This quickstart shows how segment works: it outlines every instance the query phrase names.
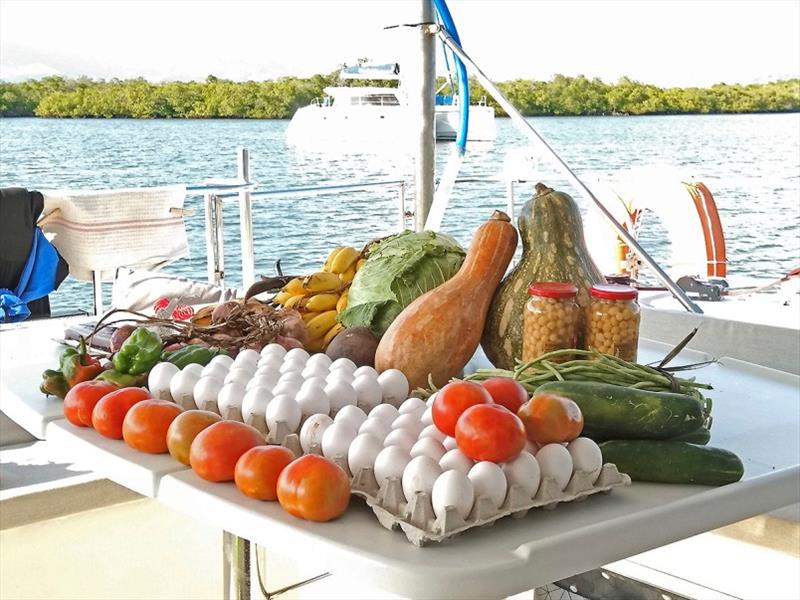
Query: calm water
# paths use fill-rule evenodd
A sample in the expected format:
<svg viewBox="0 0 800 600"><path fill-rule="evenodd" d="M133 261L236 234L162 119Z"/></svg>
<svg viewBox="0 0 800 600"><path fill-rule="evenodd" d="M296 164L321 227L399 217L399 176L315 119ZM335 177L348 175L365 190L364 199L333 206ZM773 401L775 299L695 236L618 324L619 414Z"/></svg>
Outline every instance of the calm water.
<svg viewBox="0 0 800 600"><path fill-rule="evenodd" d="M288 121L167 121L0 119L0 186L22 186L34 189L74 188L90 189L201 183L207 177L235 177L237 146L250 148L252 177L268 188L412 178L412 158L393 144L367 148L299 148L288 145L283 138ZM800 261L800 114L774 115L545 118L531 121L568 163L589 182L593 177L635 167L668 164L706 183L715 195L728 241L729 274L765 278L781 276ZM273 198L255 203L254 214L257 273L274 274L274 260L281 258L285 272L308 272L318 265L332 246L343 244L361 246L365 241L393 232L397 226L397 192L386 190L303 198ZM495 209L505 206L503 183L457 184L442 227L466 246L474 229ZM493 177L501 175L508 155L527 145L507 119L498 120L497 143L471 146L460 170L462 177ZM186 206L197 210L187 223L192 256L173 265L167 270L203 280L206 276L202 198L187 198ZM227 285L241 286L238 208L232 200L225 205ZM54 314L91 308L91 285L69 278L51 298ZM669 249L656 222L642 233L642 244L663 261ZM545 167L538 175L553 187L574 192ZM452 144L437 145L439 172L452 149ZM517 186L518 205L531 196L532 185Z"/></svg>

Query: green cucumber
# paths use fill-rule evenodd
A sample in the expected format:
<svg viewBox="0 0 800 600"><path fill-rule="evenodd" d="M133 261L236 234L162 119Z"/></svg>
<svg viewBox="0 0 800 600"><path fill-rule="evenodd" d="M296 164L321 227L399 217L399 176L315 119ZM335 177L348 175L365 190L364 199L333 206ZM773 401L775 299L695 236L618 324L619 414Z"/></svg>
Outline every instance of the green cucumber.
<svg viewBox="0 0 800 600"><path fill-rule="evenodd" d="M548 382L538 387L534 393L548 392L564 396L576 402L584 416L584 429L582 435L600 441L615 439L660 439L665 440L691 433L702 427L706 417L701 403L695 398L681 394L649 391L602 383L571 381Z"/></svg>
<svg viewBox="0 0 800 600"><path fill-rule="evenodd" d="M706 445L709 443L711 436L710 430L702 426L701 428L687 434L674 437L671 441L681 441L699 445Z"/></svg>
<svg viewBox="0 0 800 600"><path fill-rule="evenodd" d="M613 440L600 443L604 463L614 463L620 471L628 474L633 481L720 486L738 481L743 477L744 467L738 456L728 450L676 441L640 440Z"/></svg>

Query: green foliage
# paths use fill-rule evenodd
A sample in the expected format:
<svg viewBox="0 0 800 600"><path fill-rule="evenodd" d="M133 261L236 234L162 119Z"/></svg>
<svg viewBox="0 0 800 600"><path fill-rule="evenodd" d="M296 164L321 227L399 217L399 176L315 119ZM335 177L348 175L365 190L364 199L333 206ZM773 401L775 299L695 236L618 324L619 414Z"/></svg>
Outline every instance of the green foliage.
<svg viewBox="0 0 800 600"><path fill-rule="evenodd" d="M107 118L238 118L271 119L289 118L299 108L324 95L324 87L341 84L337 71L328 75L317 75L307 78L288 77L266 81L233 82L210 75L202 82L171 82L156 84L143 79L117 80L68 79L53 77L16 83L0 82L0 116L9 117L25 116ZM800 110L800 80L795 79L762 84L717 84L709 88L661 88L622 77L616 84L608 84L596 78L556 76L548 82L517 79L497 84L511 103L527 116L553 115L664 114L697 113L787 112ZM505 114L475 80L470 82L473 102L485 97L501 117ZM394 87L398 82L355 80L348 85L378 85Z"/></svg>

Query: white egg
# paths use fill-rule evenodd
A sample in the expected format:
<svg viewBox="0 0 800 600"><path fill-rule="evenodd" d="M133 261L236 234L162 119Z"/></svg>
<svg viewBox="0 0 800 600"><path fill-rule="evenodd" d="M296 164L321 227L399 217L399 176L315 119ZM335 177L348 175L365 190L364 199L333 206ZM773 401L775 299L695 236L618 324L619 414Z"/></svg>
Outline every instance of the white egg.
<svg viewBox="0 0 800 600"><path fill-rule="evenodd" d="M254 374L257 369L257 362L253 361L244 360L236 362L235 360L230 369L231 372L239 370L247 372L251 375Z"/></svg>
<svg viewBox="0 0 800 600"><path fill-rule="evenodd" d="M602 467L602 453L598 445L591 439L584 437L578 437L567 445L567 449L571 456L574 470L590 473L592 478L593 483L599 474Z"/></svg>
<svg viewBox="0 0 800 600"><path fill-rule="evenodd" d="M265 415L265 419L267 426L270 431L274 431L277 427L278 421L283 421L287 426L291 434L296 432L301 420L301 410L298 404L293 398L283 394L274 396L267 406Z"/></svg>
<svg viewBox="0 0 800 600"><path fill-rule="evenodd" d="M367 413L380 403L382 399L382 392L380 387L376 380L371 378L367 376L356 377L352 385L357 395L357 406Z"/></svg>
<svg viewBox="0 0 800 600"><path fill-rule="evenodd" d="M328 414L330 411L330 402L326 393L320 388L313 385L308 387L301 387L296 396L295 399L301 409L303 417L308 417L314 414Z"/></svg>
<svg viewBox="0 0 800 600"><path fill-rule="evenodd" d="M475 494L473 484L465 474L456 470L450 470L439 475L433 485L431 497L434 514L439 518L445 511L446 507L451 506L455 508L463 520L467 518L473 507Z"/></svg>
<svg viewBox="0 0 800 600"><path fill-rule="evenodd" d="M410 462L411 458L407 452L398 446L390 446L383 448L375 458L374 467L375 476L379 486L385 485L386 479L390 477L402 478L406 465Z"/></svg>
<svg viewBox="0 0 800 600"><path fill-rule="evenodd" d="M299 373L295 372L288 372L280 375L278 379L278 383L290 383L294 385L298 388L303 384L305 380Z"/></svg>
<svg viewBox="0 0 800 600"><path fill-rule="evenodd" d="M303 424L300 430L299 439L303 452L307 454L311 452L312 445L321 445L322 438L325 431L328 427L332 425L334 421L328 415L322 414L315 414L308 418Z"/></svg>
<svg viewBox="0 0 800 600"><path fill-rule="evenodd" d="M418 440L412 447L410 451L411 458L418 456L428 456L435 460L438 463L445 453L445 450L441 443L435 439L429 437Z"/></svg>
<svg viewBox="0 0 800 600"><path fill-rule="evenodd" d="M286 361L292 361L296 360L300 361L304 364L307 362L310 356L308 352L301 348L294 348L286 352L284 359Z"/></svg>
<svg viewBox="0 0 800 600"><path fill-rule="evenodd" d="M301 390L306 389L315 388L320 390L324 390L326 383L324 379L320 377L312 376L312 377L305 379L301 385Z"/></svg>
<svg viewBox="0 0 800 600"><path fill-rule="evenodd" d="M367 376L376 381L379 376L378 372L372 367L365 365L360 367L359 367L353 371L353 375L357 378L360 376Z"/></svg>
<svg viewBox="0 0 800 600"><path fill-rule="evenodd" d="M432 438L440 443L444 442L447 436L440 431L435 425L426 425L418 435L418 439L422 439L428 437Z"/></svg>
<svg viewBox="0 0 800 600"><path fill-rule="evenodd" d="M438 392L435 392L427 399L426 404L427 407L430 408L432 407Z"/></svg>
<svg viewBox="0 0 800 600"><path fill-rule="evenodd" d="M421 422L418 415L411 413L404 414L400 414L392 423L392 429L403 429L411 433L416 438L420 433L424 427Z"/></svg>
<svg viewBox="0 0 800 600"><path fill-rule="evenodd" d="M306 365L302 371L301 370L301 374L305 379L314 378L318 378L324 381L327 376L329 372L327 368L321 365L315 366Z"/></svg>
<svg viewBox="0 0 800 600"><path fill-rule="evenodd" d="M443 471L454 470L452 469L462 472L465 476L474 465L474 461L466 456L457 448L446 451L439 461L439 464Z"/></svg>
<svg viewBox="0 0 800 600"><path fill-rule="evenodd" d="M377 456L383 449L382 441L370 433L360 433L353 439L348 451L348 464L351 474L355 476L361 468L372 468Z"/></svg>
<svg viewBox="0 0 800 600"><path fill-rule="evenodd" d="M200 378L195 384L193 390L193 401L197 408L203 410L209 410L212 412L219 413L217 402L218 395L223 386L223 381L215 376L206 376Z"/></svg>
<svg viewBox="0 0 800 600"><path fill-rule="evenodd" d="M332 363L331 359L327 355L323 353L317 353L310 356L306 363L307 367L316 367L320 366L324 368L325 371L328 371Z"/></svg>
<svg viewBox="0 0 800 600"><path fill-rule="evenodd" d="M505 475L500 467L495 463L486 461L482 461L475 464L470 470L467 475L473 485L476 498L483 496L488 496L495 507L499 509L505 498L507 490L507 481Z"/></svg>
<svg viewBox="0 0 800 600"><path fill-rule="evenodd" d="M249 390L255 387L260 387L267 388L271 391L275 386L277 381L275 378L268 375L260 375L256 374L246 385L246 389Z"/></svg>
<svg viewBox="0 0 800 600"><path fill-rule="evenodd" d="M337 381L342 381L351 385L355 378L351 372L346 369L331 370L326 377L326 382L331 383Z"/></svg>
<svg viewBox="0 0 800 600"><path fill-rule="evenodd" d="M188 410L196 408L193 395L193 388L200 378L193 371L181 371L172 376L170 383L170 394L174 402L186 410Z"/></svg>
<svg viewBox="0 0 800 600"><path fill-rule="evenodd" d="M422 492L431 493L435 481L442 472L440 467L437 462L427 456L420 456L412 458L405 468L402 477L402 487L406 500L410 501L416 492Z"/></svg>
<svg viewBox="0 0 800 600"><path fill-rule="evenodd" d="M427 408L425 402L421 399L412 397L405 400L399 407L399 414L415 414L420 416L425 410Z"/></svg>
<svg viewBox="0 0 800 600"><path fill-rule="evenodd" d="M191 363L187 365L181 370L194 374L198 377L198 378L202 376L204 368L203 366L197 363Z"/></svg>
<svg viewBox="0 0 800 600"><path fill-rule="evenodd" d="M241 363L250 363L257 364L261 357L260 353L255 350L247 348L240 351L234 360L234 364Z"/></svg>
<svg viewBox="0 0 800 600"><path fill-rule="evenodd" d="M219 412L225 419L231 419L235 418L235 411L241 412L241 407L246 391L245 387L237 382L231 382L223 385L218 394L217 401Z"/></svg>
<svg viewBox="0 0 800 600"><path fill-rule="evenodd" d="M220 364L225 366L229 370L233 363L234 359L227 355L220 354L211 359L210 364Z"/></svg>
<svg viewBox="0 0 800 600"><path fill-rule="evenodd" d="M382 390L383 398L383 402L391 404L399 407L409 395L409 384L407 379L401 371L396 369L387 369L378 376L377 380ZM358 369L355 374L358 376ZM420 400L421 403L425 403Z"/></svg>
<svg viewBox="0 0 800 600"><path fill-rule="evenodd" d="M215 363L212 361L203 368L201 375L201 377L211 376L215 376L223 381L229 370L227 366L221 363Z"/></svg>
<svg viewBox="0 0 800 600"><path fill-rule="evenodd" d="M390 404L380 404L373 408L369 413L369 418L377 418L385 421L390 425L399 416L399 412L397 408Z"/></svg>
<svg viewBox="0 0 800 600"><path fill-rule="evenodd" d="M357 431L348 423L338 423L334 421L333 425L329 426L325 431L322 438L322 449L323 455L327 458L332 459L339 455L347 456L350 445L357 435Z"/></svg>
<svg viewBox="0 0 800 600"><path fill-rule="evenodd" d="M248 369L240 367L234 367L229 371L224 380L225 385L226 384L234 382L241 384L242 386L246 386L248 382L252 379L254 372L248 370Z"/></svg>
<svg viewBox="0 0 800 600"><path fill-rule="evenodd" d="M326 384L324 388L325 392L329 397L332 415L337 415L340 410L347 406L355 406L357 402L357 394L351 385L345 381L335 380Z"/></svg>
<svg viewBox="0 0 800 600"><path fill-rule="evenodd" d="M274 343L270 343L264 347L261 351L261 357L267 357L274 356L282 360L286 353L286 351L280 344Z"/></svg>
<svg viewBox="0 0 800 600"><path fill-rule="evenodd" d="M342 357L337 359L332 362L329 368L331 372L338 370L344 370L350 374L352 374L357 370L357 365L351 360L347 358Z"/></svg>
<svg viewBox="0 0 800 600"><path fill-rule="evenodd" d="M359 426L359 433L369 433L380 439L382 444L386 437L391 431L390 425L385 421L377 418L369 417Z"/></svg>
<svg viewBox="0 0 800 600"><path fill-rule="evenodd" d="M241 405L241 411L243 419L246 422L255 415L259 415L264 416L268 405L273 396L269 388L263 387L255 387L247 389Z"/></svg>
<svg viewBox="0 0 800 600"><path fill-rule="evenodd" d="M272 370L279 374L281 365L283 364L283 359L273 356L267 356L259 360L257 364L257 371L264 369L265 370Z"/></svg>
<svg viewBox="0 0 800 600"><path fill-rule="evenodd" d="M428 426L433 424L432 411L431 407L427 407L420 417L421 424Z"/></svg>
<svg viewBox="0 0 800 600"><path fill-rule="evenodd" d="M503 464L501 467L506 477L509 487L514 484L520 485L528 497L532 499L535 495L538 489L541 475L539 465L535 457L524 450L513 460Z"/></svg>
<svg viewBox="0 0 800 600"><path fill-rule="evenodd" d="M446 450L458 449L457 448L457 442L455 438L449 436L448 435L442 443Z"/></svg>
<svg viewBox="0 0 800 600"><path fill-rule="evenodd" d="M367 418L366 413L355 405L346 405L339 410L336 415L334 420L338 423L349 423L354 429L358 430L361 425Z"/></svg>
<svg viewBox="0 0 800 600"><path fill-rule="evenodd" d="M293 360L285 360L281 365L279 369L281 374L291 372L295 372L299 375L305 367L305 363L300 360L302 359L297 359Z"/></svg>
<svg viewBox="0 0 800 600"><path fill-rule="evenodd" d="M388 434L384 440L384 446L397 445L407 452L409 452L416 442L416 437L408 431L404 429L395 429Z"/></svg>
<svg viewBox="0 0 800 600"><path fill-rule="evenodd" d="M273 396L284 395L289 397L294 400L296 396L299 391L300 386L292 382L281 382L279 381L274 387L272 391Z"/></svg>
<svg viewBox="0 0 800 600"><path fill-rule="evenodd" d="M557 483L559 489L563 490L567 485L572 475L573 466L571 454L563 445L556 443L551 443L540 448L536 455L536 458L539 465L542 479L549 477L554 479Z"/></svg>
<svg viewBox="0 0 800 600"><path fill-rule="evenodd" d="M169 362L159 362L151 370L148 376L148 388L152 397L158 399L173 401L170 389L171 380L180 370L177 366Z"/></svg>

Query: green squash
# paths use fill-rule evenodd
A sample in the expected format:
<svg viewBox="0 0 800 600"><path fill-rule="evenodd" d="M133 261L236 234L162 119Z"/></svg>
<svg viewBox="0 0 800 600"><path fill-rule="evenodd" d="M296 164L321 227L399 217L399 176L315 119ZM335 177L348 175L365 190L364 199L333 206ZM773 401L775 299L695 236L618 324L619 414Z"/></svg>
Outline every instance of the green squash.
<svg viewBox="0 0 800 600"><path fill-rule="evenodd" d="M595 283L605 283L605 279L593 261L586 247L580 213L575 201L567 194L553 190L538 182L535 187L536 195L524 205L518 220L518 226L523 245L521 260L511 271L495 292L483 333L481 344L489 360L498 368L513 369L522 354L523 321L529 286L532 282L551 281L572 283L579 288L578 303L585 308L589 300L589 288Z"/></svg>

